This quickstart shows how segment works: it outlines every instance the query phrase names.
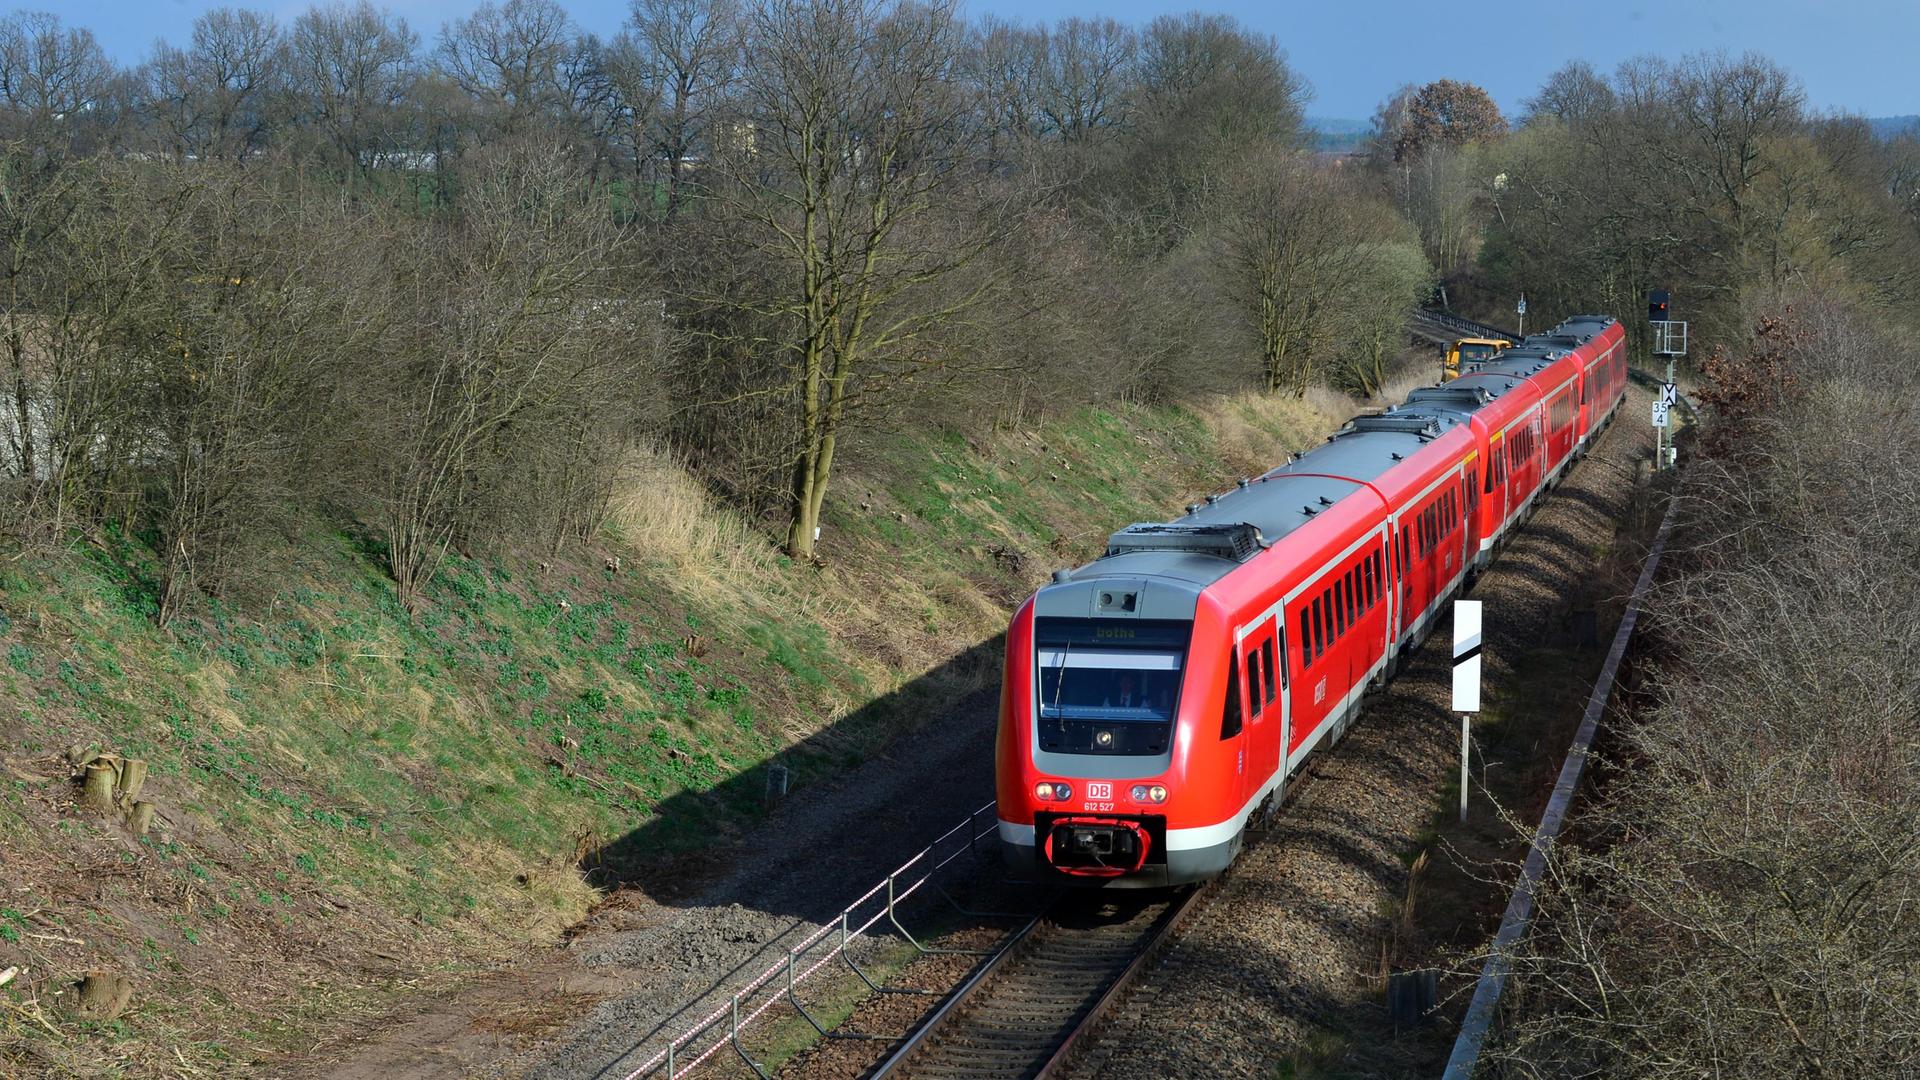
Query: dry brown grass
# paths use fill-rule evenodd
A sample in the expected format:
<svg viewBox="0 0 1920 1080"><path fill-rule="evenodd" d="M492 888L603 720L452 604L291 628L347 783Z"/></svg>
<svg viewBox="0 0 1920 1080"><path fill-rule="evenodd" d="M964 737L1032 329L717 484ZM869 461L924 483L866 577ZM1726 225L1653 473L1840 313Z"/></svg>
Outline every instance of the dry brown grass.
<svg viewBox="0 0 1920 1080"><path fill-rule="evenodd" d="M1251 390L1207 399L1192 407L1213 434L1224 460L1239 472L1254 475L1284 461L1288 452L1312 447L1358 407L1351 397L1330 388L1315 386L1302 398L1271 396Z"/></svg>
<svg viewBox="0 0 1920 1080"><path fill-rule="evenodd" d="M614 499L612 520L644 556L660 560L684 581L728 586L775 569L778 553L763 532L710 494L688 470L664 451L650 446L635 449L623 464Z"/></svg>

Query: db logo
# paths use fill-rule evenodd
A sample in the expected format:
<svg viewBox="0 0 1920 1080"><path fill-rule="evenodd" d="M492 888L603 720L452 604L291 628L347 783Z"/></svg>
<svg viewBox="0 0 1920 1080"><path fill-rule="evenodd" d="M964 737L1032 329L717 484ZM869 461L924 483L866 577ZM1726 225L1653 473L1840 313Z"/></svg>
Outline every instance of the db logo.
<svg viewBox="0 0 1920 1080"><path fill-rule="evenodd" d="M1094 800L1106 800L1112 798L1112 785L1108 783L1088 783L1087 798Z"/></svg>

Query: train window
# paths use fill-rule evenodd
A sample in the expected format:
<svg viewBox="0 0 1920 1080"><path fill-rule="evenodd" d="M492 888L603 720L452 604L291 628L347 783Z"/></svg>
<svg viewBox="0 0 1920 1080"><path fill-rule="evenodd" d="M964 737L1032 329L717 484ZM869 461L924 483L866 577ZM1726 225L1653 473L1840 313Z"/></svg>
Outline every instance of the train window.
<svg viewBox="0 0 1920 1080"><path fill-rule="evenodd" d="M1263 641L1260 648L1262 659L1262 674L1265 702L1270 704L1276 697L1275 666L1275 648L1273 640L1270 636L1267 640Z"/></svg>
<svg viewBox="0 0 1920 1080"><path fill-rule="evenodd" d="M1363 599L1363 606L1364 610L1370 610L1376 601L1377 593L1377 584L1374 574L1374 553L1369 553L1362 565Z"/></svg>
<svg viewBox="0 0 1920 1080"><path fill-rule="evenodd" d="M1303 671L1312 660L1309 651L1311 641L1310 612L1308 608L1303 606L1300 612L1299 620L1300 624L1297 640L1297 644L1300 654L1300 666Z"/></svg>
<svg viewBox="0 0 1920 1080"><path fill-rule="evenodd" d="M1229 651L1229 675L1220 736L1224 740L1238 735L1242 729L1242 717L1240 683L1241 679L1237 648Z"/></svg>
<svg viewBox="0 0 1920 1080"><path fill-rule="evenodd" d="M1263 711L1263 702L1260 694L1261 674L1261 655L1257 649L1249 649L1247 653L1247 686L1249 714L1257 719Z"/></svg>
<svg viewBox="0 0 1920 1080"><path fill-rule="evenodd" d="M1343 636L1354 622L1348 581L1344 575L1334 583L1334 600L1338 613L1341 628L1340 632Z"/></svg>
<svg viewBox="0 0 1920 1080"><path fill-rule="evenodd" d="M1312 655L1314 662L1325 652L1327 641L1327 628L1325 617L1323 597L1316 597L1312 603L1313 627L1313 646Z"/></svg>
<svg viewBox="0 0 1920 1080"><path fill-rule="evenodd" d="M1345 575L1344 585L1349 626L1357 624L1360 608L1358 583L1357 579L1358 567L1356 566Z"/></svg>

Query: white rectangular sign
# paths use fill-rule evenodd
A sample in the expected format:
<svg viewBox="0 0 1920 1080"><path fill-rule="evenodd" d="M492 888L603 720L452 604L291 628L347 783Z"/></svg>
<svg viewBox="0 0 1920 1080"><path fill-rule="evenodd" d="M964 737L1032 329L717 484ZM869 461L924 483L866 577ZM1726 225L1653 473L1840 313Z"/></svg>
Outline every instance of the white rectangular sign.
<svg viewBox="0 0 1920 1080"><path fill-rule="evenodd" d="M1454 628L1452 709L1458 712L1477 712L1480 708L1480 687L1482 632L1482 602L1475 600L1459 600L1454 603Z"/></svg>
<svg viewBox="0 0 1920 1080"><path fill-rule="evenodd" d="M1652 426L1656 428L1669 428L1669 407L1667 403L1661 400L1657 400L1652 403L1651 420Z"/></svg>
<svg viewBox="0 0 1920 1080"><path fill-rule="evenodd" d="M1667 406L1671 406L1677 403L1677 385L1671 382L1663 384L1660 396L1660 401Z"/></svg>

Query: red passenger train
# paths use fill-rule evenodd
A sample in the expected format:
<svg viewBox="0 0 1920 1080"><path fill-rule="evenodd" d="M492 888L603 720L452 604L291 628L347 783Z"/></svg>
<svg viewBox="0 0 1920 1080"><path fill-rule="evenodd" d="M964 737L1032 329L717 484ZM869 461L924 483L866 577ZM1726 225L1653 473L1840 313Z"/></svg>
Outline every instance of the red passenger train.
<svg viewBox="0 0 1920 1080"><path fill-rule="evenodd" d="M1320 446L1163 524L1136 524L1113 535L1104 558L1060 573L1021 607L1010 626L996 751L999 830L1008 863L1023 874L1107 887L1172 885L1220 873L1238 853L1248 820L1263 804L1278 805L1286 783L1317 745L1344 732L1368 687L1385 682L1548 487L1555 485L1613 417L1625 392L1626 362L1623 328L1609 316L1576 316L1383 413L1355 418Z"/></svg>

